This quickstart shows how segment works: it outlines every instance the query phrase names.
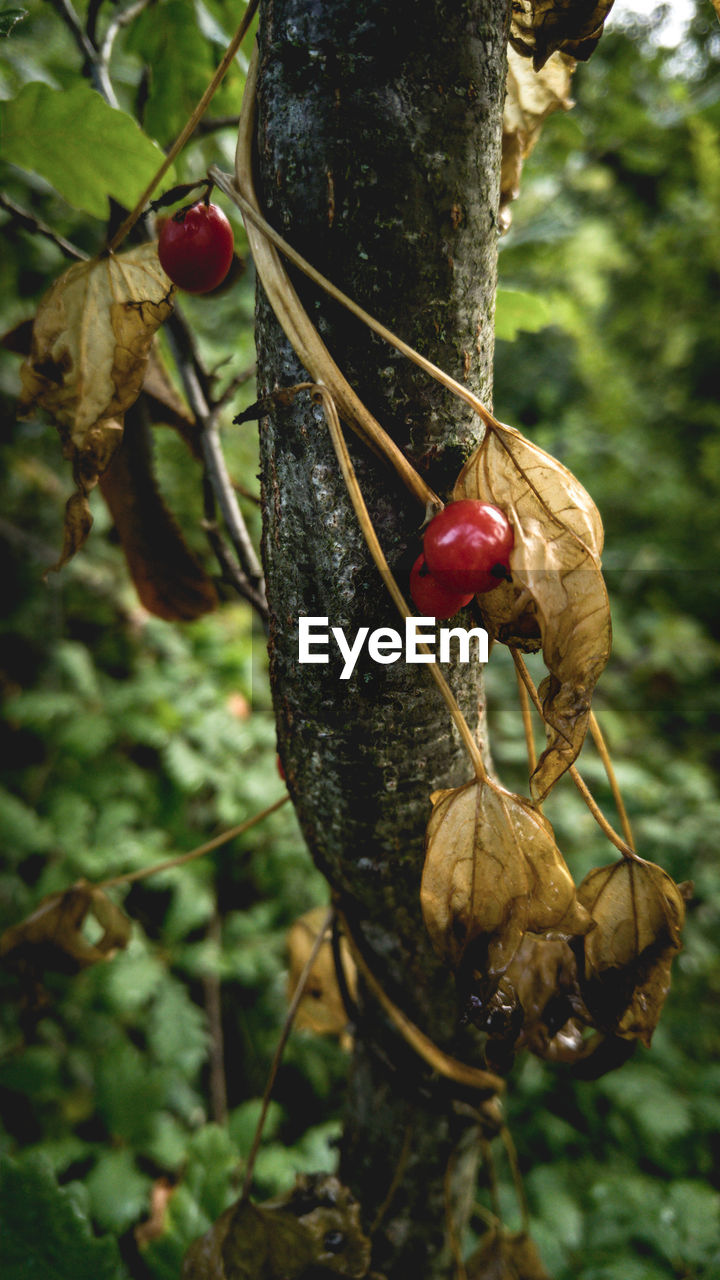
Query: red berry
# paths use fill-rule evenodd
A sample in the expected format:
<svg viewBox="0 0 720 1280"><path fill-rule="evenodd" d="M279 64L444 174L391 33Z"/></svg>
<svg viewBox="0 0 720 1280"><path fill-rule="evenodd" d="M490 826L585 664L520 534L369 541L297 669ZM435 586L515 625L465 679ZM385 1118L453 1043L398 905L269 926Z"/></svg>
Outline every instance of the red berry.
<svg viewBox="0 0 720 1280"><path fill-rule="evenodd" d="M449 590L475 593L488 591L499 585L503 578L508 576L508 558L514 542L513 529L504 513L494 505L473 499L463 499L449 504L432 519L424 534L424 551L429 571L442 586Z"/></svg>
<svg viewBox="0 0 720 1280"><path fill-rule="evenodd" d="M205 293L218 286L228 273L234 255L234 240L231 224L218 206L199 202L181 210L165 221L160 230L158 244L158 253L161 266L175 285L190 293Z"/></svg>
<svg viewBox="0 0 720 1280"><path fill-rule="evenodd" d="M433 617L443 619L452 617L473 598L473 593L459 593L442 586L430 573L427 567L424 554L422 552L413 566L410 576L410 593L413 601L419 610L421 616Z"/></svg>

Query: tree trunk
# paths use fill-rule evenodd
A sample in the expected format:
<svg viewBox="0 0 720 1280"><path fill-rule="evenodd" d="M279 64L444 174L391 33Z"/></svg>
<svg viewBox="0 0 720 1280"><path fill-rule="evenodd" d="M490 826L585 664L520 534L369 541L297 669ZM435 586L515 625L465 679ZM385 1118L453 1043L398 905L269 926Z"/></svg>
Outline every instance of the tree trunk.
<svg viewBox="0 0 720 1280"><path fill-rule="evenodd" d="M393 331L490 401L501 133L508 11L504 0L267 0L261 8L258 120L258 190L269 220L315 265ZM310 849L343 905L356 938L391 999L438 1044L457 1053L457 1004L452 981L429 947L418 902L430 792L467 780L471 767L437 690L422 665L378 665L363 652L350 679L340 679L343 663L331 637L327 665L298 664L298 617L325 617L351 640L360 626L403 628L363 542L320 411L302 396L261 423L265 566L271 615L270 658L279 745L291 793ZM469 1142L466 1125L445 1089L397 1035L370 994L364 1001L351 1077L340 1173L361 1200L367 1229L375 1225L374 1266L390 1279L417 1275L429 1280L452 1274L446 1242L447 1160L458 1168ZM297 288L337 362L359 395L436 491L445 496L480 434L479 423L465 406L325 297L298 279ZM384 552L405 593L424 514L387 466L351 437L350 449ZM259 394L307 378L260 295L258 301ZM482 668L475 663L445 670L469 722L482 732ZM461 1224L462 1208L453 1194L455 1220Z"/></svg>

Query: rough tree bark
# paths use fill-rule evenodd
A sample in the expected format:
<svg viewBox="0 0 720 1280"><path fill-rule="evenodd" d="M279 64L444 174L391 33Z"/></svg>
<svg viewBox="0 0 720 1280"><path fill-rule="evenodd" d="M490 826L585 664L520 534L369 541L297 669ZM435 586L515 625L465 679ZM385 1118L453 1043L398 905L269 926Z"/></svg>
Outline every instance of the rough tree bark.
<svg viewBox="0 0 720 1280"><path fill-rule="evenodd" d="M258 189L269 219L313 263L390 328L490 401L502 109L506 63L508 0L266 0L261 9L257 151ZM340 681L341 662L331 643L329 665L298 665L298 616L323 616L352 638L358 627L401 626L361 538L319 410L304 396L261 423L265 566L271 614L270 655L279 744L290 788L311 852L339 897L367 959L394 1001L438 1044L457 1053L457 1003L452 982L430 951L418 898L429 792L465 780L472 772L449 716L425 669L402 661L383 667L362 656L350 680ZM468 1125L449 1093L396 1035L370 995L364 1002L351 1074L340 1174L361 1199L367 1228L376 1224L374 1266L390 1279L415 1275L434 1280L453 1271L446 1244L446 1167L468 1148ZM319 294L296 282L334 357L358 393L438 493L445 495L481 430L468 409ZM383 548L404 589L418 545L423 513L386 466L353 439L351 450ZM306 378L261 295L258 299L259 393ZM482 671L473 663L449 675L468 719L482 733ZM453 1190L454 1213L462 1218L462 1197Z"/></svg>

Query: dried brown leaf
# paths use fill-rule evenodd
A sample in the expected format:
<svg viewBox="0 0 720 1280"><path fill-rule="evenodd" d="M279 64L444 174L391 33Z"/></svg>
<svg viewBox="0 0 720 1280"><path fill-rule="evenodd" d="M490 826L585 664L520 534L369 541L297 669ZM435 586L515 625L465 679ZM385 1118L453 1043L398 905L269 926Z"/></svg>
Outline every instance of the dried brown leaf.
<svg viewBox="0 0 720 1280"><path fill-rule="evenodd" d="M672 959L681 947L681 933L685 917L685 904L682 892L667 873L655 864L627 859L596 870L588 875L578 888L578 897L591 914L595 926L584 940L584 967L580 975L582 992L595 1024L601 1029L628 1039L638 1038L649 1045L669 989Z"/></svg>
<svg viewBox="0 0 720 1280"><path fill-rule="evenodd" d="M478 1249L471 1256L465 1265L467 1280L551 1280L543 1266L536 1247L531 1238L524 1232L510 1235L502 1231L492 1229L483 1239Z"/></svg>
<svg viewBox="0 0 720 1280"><path fill-rule="evenodd" d="M100 889L84 881L79 881L66 891L50 895L43 899L33 913L20 923L6 930L0 938L0 958L8 957L13 967L29 970L38 975L46 969L74 973L97 962L111 958L118 950L127 947L131 932L131 922L118 906ZM92 917L103 932L100 938L92 944L82 931L88 917Z"/></svg>
<svg viewBox="0 0 720 1280"><path fill-rule="evenodd" d="M535 71L528 61L509 46L507 88L503 117L500 217L502 230L507 230L511 220L508 205L518 197L523 163L536 143L543 123L551 113L559 109L568 110L574 105L570 95L570 84L576 61L559 52L553 54L541 70Z"/></svg>
<svg viewBox="0 0 720 1280"><path fill-rule="evenodd" d="M475 779L456 790L445 794L435 805L426 833L426 854L421 886L421 906L430 937L439 955L454 969L469 965L488 979L495 980L507 969L527 930L550 937L568 938L584 932L590 925L589 916L577 903L573 879L555 843L550 823L528 802L492 782Z"/></svg>
<svg viewBox="0 0 720 1280"><path fill-rule="evenodd" d="M122 436L122 416L140 394L154 332L170 314L173 287L158 263L156 244L145 244L126 253L75 264L56 280L40 302L34 322L30 355L21 368L22 393L19 412L27 414L38 405L51 414L58 428L66 456L71 460L77 493L68 506L63 554L55 568L59 568L84 541L92 521L86 497L107 465Z"/></svg>
<svg viewBox="0 0 720 1280"><path fill-rule="evenodd" d="M360 1223L360 1206L337 1178L325 1175L305 1175L299 1177L291 1193L259 1205L239 1202L226 1211L205 1236L193 1244L185 1258L181 1280L298 1280L304 1274L316 1269L318 1274L347 1277L351 1280L366 1280L370 1263L370 1241L363 1235Z"/></svg>
<svg viewBox="0 0 720 1280"><path fill-rule="evenodd" d="M336 1035L347 1043L348 1037L347 1030L348 1018L338 984L331 942L328 938L321 946L308 978L295 1018L295 1026L322 1035ZM319 907L307 912L292 925L286 937L289 960L287 995L289 1002L295 992L302 972L313 948L319 931L328 917L326 907ZM356 967L346 940L340 938L340 950L344 973L350 994L354 999L356 987Z"/></svg>
<svg viewBox="0 0 720 1280"><path fill-rule="evenodd" d="M613 0L511 0L510 44L521 54L532 58L536 70L542 67L553 52L560 50L580 61L588 60L602 35L604 23L612 7Z"/></svg>
<svg viewBox="0 0 720 1280"><path fill-rule="evenodd" d="M165 503L158 487L153 467L149 431L134 407L127 414L124 438L100 477L100 490L112 516L124 555L141 603L151 613L167 620L189 621L215 610L219 601L213 583L200 562L187 545L181 530Z"/></svg>
<svg viewBox="0 0 720 1280"><path fill-rule="evenodd" d="M594 502L568 469L513 429L499 424L487 430L484 440L463 468L452 495L455 499L476 498L500 506L514 527L514 545L509 558L512 581L477 598L490 636L521 649L537 648L537 635L541 640L544 660L550 674L541 691L548 744L531 778L532 795L540 802L579 754L587 730L593 690L610 654L611 634L609 603L600 564L603 542L603 526Z"/></svg>

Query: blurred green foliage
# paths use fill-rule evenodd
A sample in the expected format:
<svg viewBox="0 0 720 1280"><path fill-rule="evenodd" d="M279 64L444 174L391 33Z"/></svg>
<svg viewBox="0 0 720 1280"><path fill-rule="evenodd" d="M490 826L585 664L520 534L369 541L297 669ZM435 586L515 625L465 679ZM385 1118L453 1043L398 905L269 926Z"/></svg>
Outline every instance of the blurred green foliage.
<svg viewBox="0 0 720 1280"><path fill-rule="evenodd" d="M641 853L696 886L671 994L651 1049L596 1083L525 1057L514 1068L507 1109L527 1187L532 1231L554 1280L712 1280L720 1274L717 1130L720 1126L719 930L720 876L715 851L720 836L718 574L720 299L720 35L710 8L699 4L681 49L663 48L650 25L611 29L576 78L574 112L550 121L523 174L523 186L501 254L501 285L510 292L496 362L496 411L562 459L591 490L605 520L615 650L596 697ZM207 858L112 891L134 921L131 945L111 961L76 975L48 972L39 987L27 973L0 970L0 1215L14 1226L0 1245L3 1276L176 1280L184 1250L236 1197L285 1009L283 936L292 919L326 896L287 808ZM53 429L40 420L16 423L17 359L0 351L1 449L0 530L4 571L0 664L5 717L2 729L0 931L82 876L95 881L152 865L244 820L280 795L262 630L245 605L226 599L219 613L182 628L149 618L137 605L104 505L94 496L95 525L87 549L59 575L41 576L58 552L64 502L71 488ZM118 36L111 69L118 100L154 140L167 147L201 91L238 16L226 0L163 0ZM255 1174L260 1197L287 1189L297 1171L333 1167L347 1058L336 1045L294 1031L281 1068ZM28 0L28 15L5 38L0 96L13 100L30 81L68 90L79 83L81 57L53 7ZM182 299L207 365L226 382L252 361L252 283L250 275L210 299ZM28 317L40 294L65 265L56 247L0 211L7 252L0 260L3 330ZM487 673L491 738L502 781L526 790L525 743L508 654L495 650ZM212 570L201 528L201 475L178 436L162 427L154 432L159 482L189 541ZM4 164L4 192L89 253L101 245L105 226L81 214L39 175ZM576 878L614 856L570 784L563 784L546 807ZM179 177L190 181L233 156L232 126L198 135L179 160ZM249 428L226 430L223 439L233 476L252 494L257 463ZM227 1124L213 1082L214 1002L222 997ZM613 805L600 763L587 746L581 768L610 817ZM510 1170L498 1152L499 1197L510 1227L520 1225ZM237 112L243 76L234 71L210 111L219 117ZM490 1199L482 1184L474 1229L479 1235ZM242 508L257 535L258 507L245 496Z"/></svg>

